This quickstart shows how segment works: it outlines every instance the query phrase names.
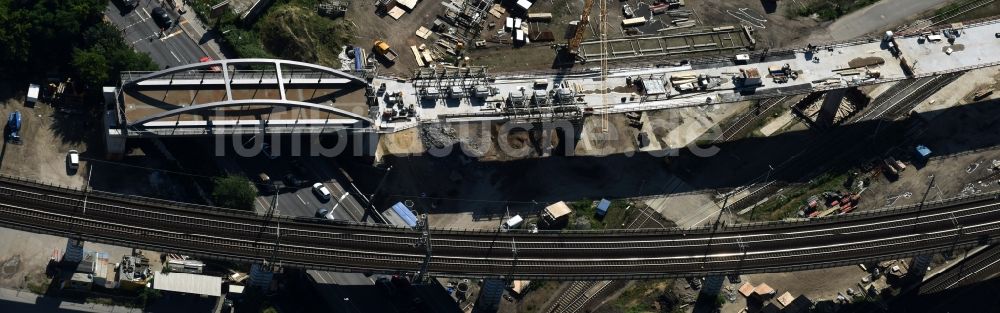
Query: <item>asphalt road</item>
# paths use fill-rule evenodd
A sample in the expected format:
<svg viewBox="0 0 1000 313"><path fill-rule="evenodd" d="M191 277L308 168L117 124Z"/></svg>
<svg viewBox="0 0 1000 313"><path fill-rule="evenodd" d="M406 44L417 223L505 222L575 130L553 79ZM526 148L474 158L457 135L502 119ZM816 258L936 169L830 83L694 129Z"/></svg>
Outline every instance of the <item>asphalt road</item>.
<svg viewBox="0 0 1000 313"><path fill-rule="evenodd" d="M174 26L164 31L165 35L160 36L161 30L150 16L150 12L158 5L158 1L146 0L141 0L139 5L133 10L122 10L118 5L119 1L109 1L105 14L111 23L123 31L126 42L138 51L148 53L156 64L163 68L199 62L206 54L178 25L188 23L187 19L178 21L178 15L173 11L165 8L172 16L175 22Z"/></svg>
<svg viewBox="0 0 1000 313"><path fill-rule="evenodd" d="M314 216L319 209L327 209L332 210L333 217L337 220L373 222L365 213L365 209L345 188L340 182L343 178L333 167L331 159L303 157L296 158L298 167L292 164L292 160L282 157L271 160L262 155L251 158L238 158L234 160L253 181L259 173L266 173L278 186L286 186L280 190L277 196L277 214L287 216ZM311 187L316 182L323 183L332 194L330 200L322 200L314 193ZM262 194L257 199L259 208L266 208L270 207L275 198L273 194ZM292 183L284 179L289 174L293 174L297 179L305 181L300 187L288 187Z"/></svg>
<svg viewBox="0 0 1000 313"><path fill-rule="evenodd" d="M905 23L907 19L954 1L928 0L883 0L839 18L827 27L825 32L816 32L811 39L815 42L842 41L860 37L881 30L890 29Z"/></svg>

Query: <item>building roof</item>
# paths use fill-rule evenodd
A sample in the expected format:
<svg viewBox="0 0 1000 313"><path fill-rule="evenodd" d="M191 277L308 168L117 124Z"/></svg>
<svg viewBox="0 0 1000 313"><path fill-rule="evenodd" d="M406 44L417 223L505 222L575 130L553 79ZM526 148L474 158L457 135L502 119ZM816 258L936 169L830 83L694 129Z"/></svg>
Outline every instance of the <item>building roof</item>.
<svg viewBox="0 0 1000 313"><path fill-rule="evenodd" d="M161 290L185 293L210 296L217 297L221 296L222 281L220 277L183 273L164 273L158 271L154 272L153 288L157 290Z"/></svg>
<svg viewBox="0 0 1000 313"><path fill-rule="evenodd" d="M531 283L531 280L514 280L511 285L511 289L514 293L519 294Z"/></svg>
<svg viewBox="0 0 1000 313"><path fill-rule="evenodd" d="M776 293L776 291L768 285L765 283L761 283L754 288L754 292L759 295L772 295Z"/></svg>
<svg viewBox="0 0 1000 313"><path fill-rule="evenodd" d="M747 282L744 282L739 288L739 293L745 297L749 297L754 291L754 287L751 283Z"/></svg>
<svg viewBox="0 0 1000 313"><path fill-rule="evenodd" d="M792 303L795 299L790 293L791 292L787 292L787 291L777 298L778 302L783 306L787 306Z"/></svg>
<svg viewBox="0 0 1000 313"><path fill-rule="evenodd" d="M553 204L546 207L545 210L546 212L551 218L556 219L569 214L571 211L570 207L563 201L558 202Z"/></svg>
<svg viewBox="0 0 1000 313"><path fill-rule="evenodd" d="M608 211L606 210L610 207L611 203L609 200L605 199L601 199L597 206L597 210L600 211Z"/></svg>
<svg viewBox="0 0 1000 313"><path fill-rule="evenodd" d="M401 226L405 225L411 227L416 227L417 223L417 218L409 208L401 202L398 202L392 206L391 210L388 210L386 214L388 219L392 214L399 218L403 225L398 224L398 221L393 221L397 226Z"/></svg>
<svg viewBox="0 0 1000 313"><path fill-rule="evenodd" d="M229 285L228 288L228 293L231 294L241 294L244 292L245 286L239 285Z"/></svg>

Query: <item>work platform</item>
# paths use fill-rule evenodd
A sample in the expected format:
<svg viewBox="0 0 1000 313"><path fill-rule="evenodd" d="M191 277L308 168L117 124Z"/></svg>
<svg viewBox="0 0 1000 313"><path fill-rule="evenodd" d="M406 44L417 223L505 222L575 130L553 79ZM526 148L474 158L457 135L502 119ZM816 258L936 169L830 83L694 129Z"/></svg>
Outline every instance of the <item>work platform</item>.
<svg viewBox="0 0 1000 313"><path fill-rule="evenodd" d="M1000 64L1000 23L994 20L967 25L955 24L942 28L907 34L895 34L889 38L863 38L850 42L820 45L795 50L745 54L698 63L684 62L670 66L652 66L636 68L609 69L607 79L602 81L599 68L560 72L551 71L527 74L487 76L484 71L451 71L449 75L434 75L403 81L394 78L376 77L372 85L386 84L377 97L379 109L375 126L382 131L396 131L424 123L501 120L531 120L560 119L565 112L617 113L726 103L839 89L958 72ZM446 83L458 80L465 84L457 87ZM602 84L607 89L606 95L601 95ZM683 85L672 82L686 81Z"/></svg>

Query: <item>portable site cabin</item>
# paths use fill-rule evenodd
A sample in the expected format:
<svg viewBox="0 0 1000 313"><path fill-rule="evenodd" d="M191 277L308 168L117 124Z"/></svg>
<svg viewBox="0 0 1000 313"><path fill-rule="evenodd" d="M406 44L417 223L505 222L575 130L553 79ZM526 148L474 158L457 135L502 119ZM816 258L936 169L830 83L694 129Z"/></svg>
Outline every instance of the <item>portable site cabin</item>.
<svg viewBox="0 0 1000 313"><path fill-rule="evenodd" d="M600 217L602 217L606 215L611 204L610 200L605 199L601 199L601 200L598 204L596 210L596 215Z"/></svg>
<svg viewBox="0 0 1000 313"><path fill-rule="evenodd" d="M518 0L517 3L517 5L521 8L526 11L531 7L533 3L527 0Z"/></svg>
<svg viewBox="0 0 1000 313"><path fill-rule="evenodd" d="M572 210L565 202L561 201L546 207L542 213L542 221L546 223L548 228L556 228L564 226L567 224L570 214Z"/></svg>
<svg viewBox="0 0 1000 313"><path fill-rule="evenodd" d="M26 99L26 103L29 104L33 103L38 101L40 90L40 86L36 84L30 84L29 87Z"/></svg>
<svg viewBox="0 0 1000 313"><path fill-rule="evenodd" d="M519 215L515 215L515 216L509 218L503 225L504 230L508 230L517 228L523 222L523 218Z"/></svg>

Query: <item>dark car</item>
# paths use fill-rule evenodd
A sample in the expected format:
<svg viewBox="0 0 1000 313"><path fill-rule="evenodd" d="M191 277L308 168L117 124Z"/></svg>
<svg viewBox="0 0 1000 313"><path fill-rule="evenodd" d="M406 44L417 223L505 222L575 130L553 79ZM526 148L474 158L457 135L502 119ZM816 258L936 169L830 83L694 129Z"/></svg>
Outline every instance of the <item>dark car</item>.
<svg viewBox="0 0 1000 313"><path fill-rule="evenodd" d="M167 29L169 28L174 24L170 16L167 11L160 7L157 7L152 10L151 16L159 27L162 29Z"/></svg>
<svg viewBox="0 0 1000 313"><path fill-rule="evenodd" d="M307 184L307 182L299 178L295 175L291 173L289 173L284 176L284 185L287 187L301 187Z"/></svg>

